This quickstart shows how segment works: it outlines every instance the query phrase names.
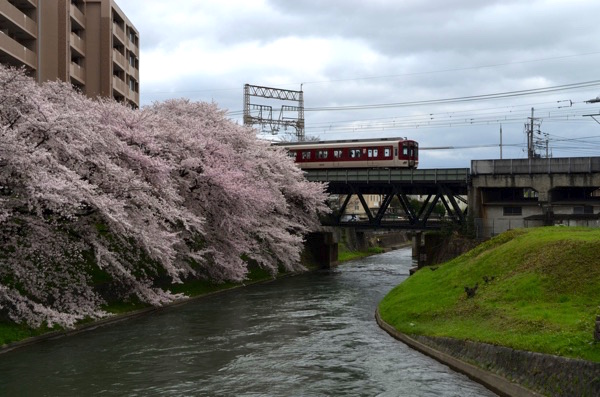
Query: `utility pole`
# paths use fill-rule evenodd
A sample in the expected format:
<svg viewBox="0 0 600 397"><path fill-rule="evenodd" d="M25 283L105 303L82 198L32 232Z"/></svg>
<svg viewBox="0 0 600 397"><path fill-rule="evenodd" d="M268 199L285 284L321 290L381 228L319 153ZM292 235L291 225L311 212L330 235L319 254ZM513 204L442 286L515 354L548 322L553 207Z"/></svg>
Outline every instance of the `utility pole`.
<svg viewBox="0 0 600 397"><path fill-rule="evenodd" d="M283 125L284 128L291 127L295 128L297 141L303 141L305 133L304 128L305 124L304 115L304 103L302 87L300 91L287 90L283 89L244 84L244 112L243 119L244 125L249 126L257 124L261 126L263 132L269 132L275 135ZM296 102L298 106L282 105L278 119L274 117L272 105L251 103L251 97L265 98L270 100L291 101ZM298 114L294 117L289 117L290 114Z"/></svg>
<svg viewBox="0 0 600 397"><path fill-rule="evenodd" d="M530 127L528 131L528 158L531 159L535 157L534 147L533 142L534 120L534 109L532 106L531 110L530 125Z"/></svg>
<svg viewBox="0 0 600 397"><path fill-rule="evenodd" d="M499 144L500 148L500 159L502 159L503 158L502 153L502 126L500 123L500 146Z"/></svg>
<svg viewBox="0 0 600 397"><path fill-rule="evenodd" d="M530 159L538 157L535 152L534 132L535 124L534 109L532 106L531 111L531 117L527 119L529 119L529 124L526 124L525 127L527 135L528 157ZM539 132L539 124L538 127L538 134Z"/></svg>

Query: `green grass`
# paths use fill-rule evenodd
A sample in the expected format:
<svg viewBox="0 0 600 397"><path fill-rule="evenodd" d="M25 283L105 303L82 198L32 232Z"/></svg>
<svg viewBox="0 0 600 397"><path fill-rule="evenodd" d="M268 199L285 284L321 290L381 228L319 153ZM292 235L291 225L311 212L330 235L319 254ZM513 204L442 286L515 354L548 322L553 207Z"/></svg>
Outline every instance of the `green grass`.
<svg viewBox="0 0 600 397"><path fill-rule="evenodd" d="M49 332L61 330L61 328L57 326L50 328L46 326L43 326L37 329L33 329L24 324L17 324L13 322L2 320L0 323L0 347L6 344L41 335Z"/></svg>
<svg viewBox="0 0 600 397"><path fill-rule="evenodd" d="M366 251L354 251L348 250L344 244L340 243L338 246L338 262L344 262L368 256L385 252L384 248L376 247L371 247Z"/></svg>
<svg viewBox="0 0 600 397"><path fill-rule="evenodd" d="M207 280L191 280L181 284L174 284L170 287L170 291L174 293L182 293L190 297L199 296L236 287L243 285L240 283L227 282L221 283L217 283ZM257 267L254 268L250 268L247 279L243 284L250 284L263 281L266 281L274 277L267 271Z"/></svg>
<svg viewBox="0 0 600 397"><path fill-rule="evenodd" d="M490 240L458 258L437 267L434 272L425 267L391 291L379 305L380 314L385 321L404 333L451 337L502 345L518 349L578 358L600 362L600 343L594 343L593 334L596 315L600 314L600 229L568 228L547 227L543 228L510 231ZM480 285L473 299L467 298L464 286ZM484 277L493 277L493 281L485 284Z"/></svg>
<svg viewBox="0 0 600 397"><path fill-rule="evenodd" d="M26 326L17 324L10 322L4 321L0 323L0 346L11 342L25 339L40 334Z"/></svg>

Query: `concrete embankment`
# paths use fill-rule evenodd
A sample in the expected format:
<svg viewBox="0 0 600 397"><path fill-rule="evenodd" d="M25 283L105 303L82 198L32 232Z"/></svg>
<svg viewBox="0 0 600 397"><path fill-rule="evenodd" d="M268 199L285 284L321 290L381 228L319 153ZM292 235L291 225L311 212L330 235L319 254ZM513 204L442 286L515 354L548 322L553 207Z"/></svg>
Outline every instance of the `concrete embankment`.
<svg viewBox="0 0 600 397"><path fill-rule="evenodd" d="M510 231L485 242L466 254L445 263L420 270L388 293L379 305L378 322L386 331L408 344L450 365L486 382L490 372L493 383L502 378L508 381L507 388L513 388L513 384L523 387L525 391L501 390L503 395L532 395L520 393L537 393L550 396L600 396L599 323L597 304L600 285L599 238L597 229L548 227Z"/></svg>
<svg viewBox="0 0 600 397"><path fill-rule="evenodd" d="M480 383L501 396L520 397L537 397L542 395L528 389L518 384L512 382L496 374L492 373L460 359L450 354L441 351L405 334L399 332L394 328L382 320L377 310L375 316L376 320L380 327L393 337L418 351L431 357L457 371Z"/></svg>

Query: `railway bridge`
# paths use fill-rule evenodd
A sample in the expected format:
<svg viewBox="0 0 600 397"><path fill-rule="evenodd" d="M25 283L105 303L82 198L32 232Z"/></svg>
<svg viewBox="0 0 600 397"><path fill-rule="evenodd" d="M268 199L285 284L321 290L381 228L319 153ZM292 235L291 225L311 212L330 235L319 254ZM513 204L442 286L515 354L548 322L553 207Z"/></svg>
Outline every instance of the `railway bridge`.
<svg viewBox="0 0 600 397"><path fill-rule="evenodd" d="M440 228L442 224L440 219L432 216L434 207L441 202L447 213L445 220L459 224L467 222L467 210L478 238L488 238L512 228L552 225L600 227L600 157L578 157L493 160L473 160L470 168L428 169L318 169L305 171L306 178L311 181L327 182L329 194L344 197L344 201L334 214L321 222L327 226L343 226L358 229L403 229L416 231L413 238L413 254L418 249L421 231ZM356 221L344 220L344 212L352 196L357 196L369 219ZM364 195L379 195L383 198L377 211L370 211ZM389 205L396 196L404 212L401 217L388 214ZM417 212L410 206L408 196L422 195L426 198ZM337 258L337 247L330 249L328 258Z"/></svg>
<svg viewBox="0 0 600 397"><path fill-rule="evenodd" d="M306 170L306 178L311 181L327 182L329 194L344 196L344 201L334 215L323 221L326 226L348 226L356 228L382 228L423 230L440 228L440 219L432 216L433 208L440 202L447 212L445 219L458 223L466 222L467 209L473 219L478 236L486 238L512 228L553 225L600 227L600 157L577 157L573 158L546 158L490 160L472 160L470 168L424 169L324 169ZM368 219L356 221L343 220L343 214L352 195L358 197ZM380 195L383 199L375 214L369 209L364 195ZM396 196L403 210L402 217L392 216L388 212L390 204ZM423 195L425 200L416 212L410 207L408 196Z"/></svg>
<svg viewBox="0 0 600 397"><path fill-rule="evenodd" d="M460 206L459 202L466 204L470 179L470 168L428 169L362 169L325 169L305 170L307 180L328 183L328 192L332 195L344 196L344 200L339 209L330 217L322 221L326 226L347 226L355 228L378 228L423 230L440 228L441 220L432 216L434 207L441 202L447 213L446 219L462 224L466 218L466 205ZM350 200L354 195L358 198L367 216L367 220L344 220L344 213ZM379 195L383 198L377 212L373 213L365 201L364 195ZM402 217L387 213L393 198L398 199L403 211ZM425 200L416 212L411 206L408 196L423 195Z"/></svg>

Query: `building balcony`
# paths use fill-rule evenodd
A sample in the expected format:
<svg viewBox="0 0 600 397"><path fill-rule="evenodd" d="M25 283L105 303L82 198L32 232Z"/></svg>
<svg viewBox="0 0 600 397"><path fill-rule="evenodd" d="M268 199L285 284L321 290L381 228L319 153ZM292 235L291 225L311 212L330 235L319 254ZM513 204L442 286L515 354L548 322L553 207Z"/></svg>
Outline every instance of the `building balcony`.
<svg viewBox="0 0 600 397"><path fill-rule="evenodd" d="M21 11L10 3L8 2L0 2L0 16L4 17L11 25L13 25L14 29L26 34L30 39L37 38L37 23L32 19L27 16Z"/></svg>
<svg viewBox="0 0 600 397"><path fill-rule="evenodd" d="M70 15L81 28L85 28L85 17L82 11L77 7L73 4L71 4L70 7Z"/></svg>
<svg viewBox="0 0 600 397"><path fill-rule="evenodd" d="M37 69L37 54L25 47L5 34L0 32L0 58L4 59L7 57L12 58L13 62L7 62L14 65L24 64L35 70Z"/></svg>
<svg viewBox="0 0 600 397"><path fill-rule="evenodd" d="M139 81L139 70L136 68L129 65L128 70L129 75L130 75L137 81Z"/></svg>
<svg viewBox="0 0 600 397"><path fill-rule="evenodd" d="M75 80L81 85L85 85L85 68L72 62L70 65L70 77Z"/></svg>
<svg viewBox="0 0 600 397"><path fill-rule="evenodd" d="M127 39L128 37L127 43L127 47L137 54L139 45L139 35L137 31L136 31L132 28L128 26L127 29Z"/></svg>
<svg viewBox="0 0 600 397"><path fill-rule="evenodd" d="M124 31L117 23L113 23L113 35L119 40L121 44L125 45L126 41L126 36Z"/></svg>
<svg viewBox="0 0 600 397"><path fill-rule="evenodd" d="M113 91L117 91L120 95L120 96L127 97L129 93L129 88L127 84L122 80L116 76L113 76L112 83L113 81Z"/></svg>
<svg viewBox="0 0 600 397"><path fill-rule="evenodd" d="M139 107L139 99L140 95L139 92L136 92L132 90L129 90L129 94L127 97L128 100L136 105L136 107Z"/></svg>
<svg viewBox="0 0 600 397"><path fill-rule="evenodd" d="M118 50L114 49L113 50L113 62L116 63L120 70L127 70L128 64L124 55L119 52Z"/></svg>
<svg viewBox="0 0 600 397"><path fill-rule="evenodd" d="M126 45L127 50L135 55L135 57L139 59L140 56L139 51L140 53L139 48L130 41L129 40L127 47Z"/></svg>
<svg viewBox="0 0 600 397"><path fill-rule="evenodd" d="M75 50L81 56L85 56L85 41L80 37L75 34L75 33L71 32L70 37L70 42L71 48Z"/></svg>

